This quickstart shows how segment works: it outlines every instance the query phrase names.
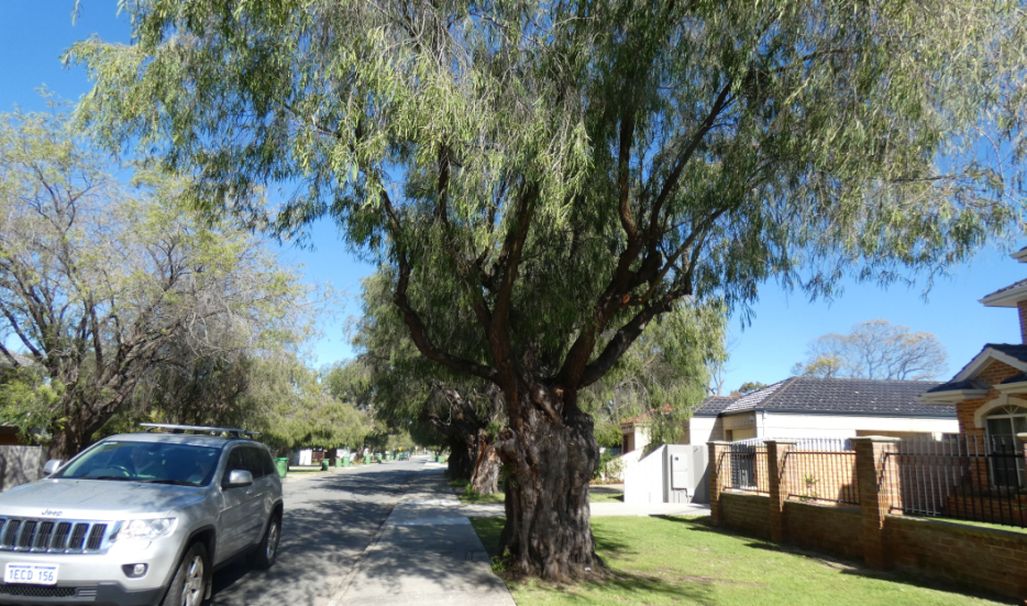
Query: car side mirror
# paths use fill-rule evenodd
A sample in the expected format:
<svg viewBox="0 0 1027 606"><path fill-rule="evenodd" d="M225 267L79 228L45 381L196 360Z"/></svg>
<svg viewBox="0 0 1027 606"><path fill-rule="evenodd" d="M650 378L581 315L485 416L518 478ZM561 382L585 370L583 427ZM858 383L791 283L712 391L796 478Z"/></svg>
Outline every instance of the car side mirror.
<svg viewBox="0 0 1027 606"><path fill-rule="evenodd" d="M253 477L251 472L247 470L234 469L229 472L228 479L226 483L226 487L237 487L248 486L253 483Z"/></svg>
<svg viewBox="0 0 1027 606"><path fill-rule="evenodd" d="M57 471L60 467L63 461L59 459L49 459L45 464L43 468L43 474L47 476L51 475Z"/></svg>

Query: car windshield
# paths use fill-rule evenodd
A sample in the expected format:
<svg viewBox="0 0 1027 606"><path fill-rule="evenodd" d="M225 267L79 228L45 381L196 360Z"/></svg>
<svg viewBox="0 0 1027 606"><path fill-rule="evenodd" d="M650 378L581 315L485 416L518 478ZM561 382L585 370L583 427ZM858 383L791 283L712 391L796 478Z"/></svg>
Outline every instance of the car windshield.
<svg viewBox="0 0 1027 606"><path fill-rule="evenodd" d="M105 441L91 448L52 477L59 478L127 481L194 486L207 485L213 476L221 449L212 447L175 443L127 441Z"/></svg>

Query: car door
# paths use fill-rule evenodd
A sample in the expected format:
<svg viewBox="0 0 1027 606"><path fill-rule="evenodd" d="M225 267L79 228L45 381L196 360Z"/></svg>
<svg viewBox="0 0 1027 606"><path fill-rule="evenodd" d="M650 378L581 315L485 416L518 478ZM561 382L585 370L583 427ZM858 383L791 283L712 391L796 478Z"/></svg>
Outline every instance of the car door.
<svg viewBox="0 0 1027 606"><path fill-rule="evenodd" d="M254 542L255 529L261 525L261 494L257 486L258 476L251 467L252 457L248 455L246 445L236 445L228 454L227 462L221 476L222 507L218 541L218 563L230 557ZM226 484L231 470L249 470L254 476L254 484L247 486L239 486L231 487Z"/></svg>

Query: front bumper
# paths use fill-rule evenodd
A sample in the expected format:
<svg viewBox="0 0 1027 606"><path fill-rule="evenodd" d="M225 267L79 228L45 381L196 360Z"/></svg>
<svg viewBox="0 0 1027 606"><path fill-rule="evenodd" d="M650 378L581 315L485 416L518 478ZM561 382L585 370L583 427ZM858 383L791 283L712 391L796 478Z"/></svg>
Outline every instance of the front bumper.
<svg viewBox="0 0 1027 606"><path fill-rule="evenodd" d="M96 604L139 605L155 603L160 598L177 563L181 538L175 534L155 541L115 543L104 553L86 554L66 554L0 551L0 581L7 563L58 565L58 584L51 586L0 583L0 604ZM122 566L140 563L148 565L146 573L139 578L129 578Z"/></svg>
<svg viewBox="0 0 1027 606"><path fill-rule="evenodd" d="M163 596L163 588L136 590L131 590L117 582L72 586L68 583L54 586L17 585L0 583L0 604L36 605L63 604L88 604L94 606L151 606L158 603Z"/></svg>

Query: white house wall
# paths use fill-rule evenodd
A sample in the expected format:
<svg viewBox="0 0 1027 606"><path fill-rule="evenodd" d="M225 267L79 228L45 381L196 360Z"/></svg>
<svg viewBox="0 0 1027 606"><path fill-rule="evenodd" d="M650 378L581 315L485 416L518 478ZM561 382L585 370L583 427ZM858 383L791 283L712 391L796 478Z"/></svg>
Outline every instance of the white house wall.
<svg viewBox="0 0 1027 606"><path fill-rule="evenodd" d="M855 437L858 431L861 435L870 435L865 432L879 431L884 432L955 433L959 431L957 418L945 419L910 417L887 417L773 413L757 413L758 436L764 439L816 437L837 438L846 438Z"/></svg>
<svg viewBox="0 0 1027 606"><path fill-rule="evenodd" d="M697 445L665 445L659 447L642 459L628 462L624 470L624 503L631 504L676 503L693 501L700 502L707 502L707 450L705 446Z"/></svg>
<svg viewBox="0 0 1027 606"><path fill-rule="evenodd" d="M666 446L662 446L642 459L633 461L628 460L623 472L624 484L624 503L629 504L640 504L659 503L663 502L664 482L664 462Z"/></svg>
<svg viewBox="0 0 1027 606"><path fill-rule="evenodd" d="M688 443L696 445L700 445L705 444L710 441L723 440L722 422L718 418L712 417L693 417L688 421L689 427Z"/></svg>

